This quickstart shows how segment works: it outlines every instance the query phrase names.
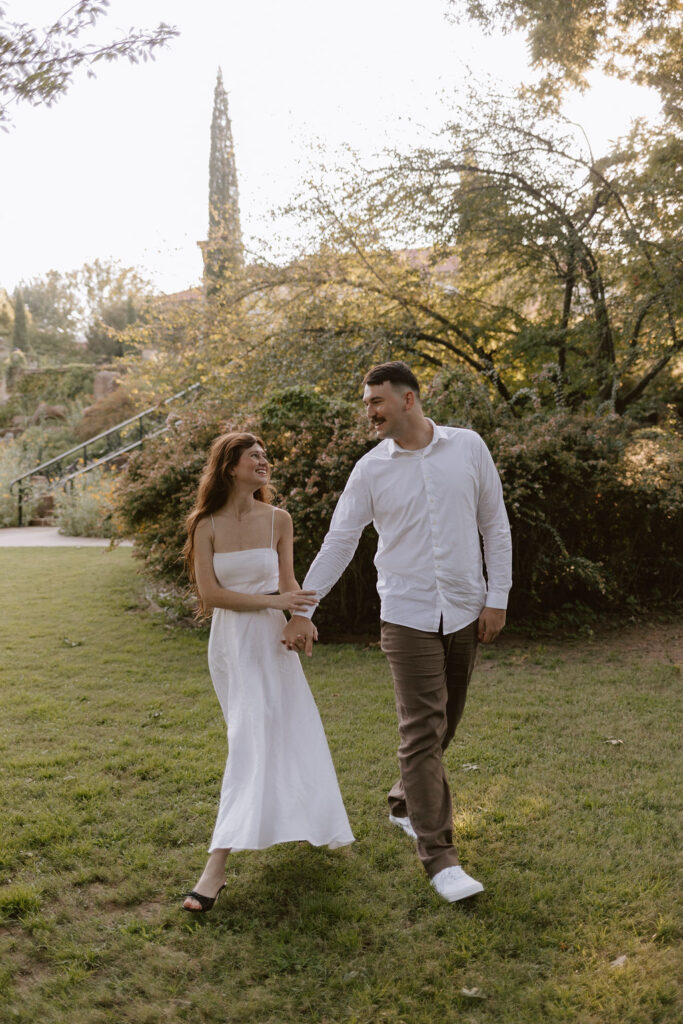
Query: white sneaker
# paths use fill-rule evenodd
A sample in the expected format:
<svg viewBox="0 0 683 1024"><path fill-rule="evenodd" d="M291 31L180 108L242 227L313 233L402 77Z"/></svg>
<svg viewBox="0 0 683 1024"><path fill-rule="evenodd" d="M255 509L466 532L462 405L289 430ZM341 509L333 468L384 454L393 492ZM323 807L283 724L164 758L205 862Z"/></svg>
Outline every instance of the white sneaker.
<svg viewBox="0 0 683 1024"><path fill-rule="evenodd" d="M451 866L440 871L431 879L431 883L440 896L449 902L453 902L467 898L482 892L484 888L482 884L465 873L461 866Z"/></svg>
<svg viewBox="0 0 683 1024"><path fill-rule="evenodd" d="M417 839L417 834L412 825L409 817L398 817L391 814L389 816L390 822L398 826L411 838L415 840Z"/></svg>

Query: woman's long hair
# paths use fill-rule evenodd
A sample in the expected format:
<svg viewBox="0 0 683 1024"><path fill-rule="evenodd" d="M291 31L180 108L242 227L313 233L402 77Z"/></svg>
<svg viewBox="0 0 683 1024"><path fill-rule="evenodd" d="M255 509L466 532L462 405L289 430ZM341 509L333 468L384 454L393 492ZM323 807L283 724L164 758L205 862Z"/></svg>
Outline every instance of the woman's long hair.
<svg viewBox="0 0 683 1024"><path fill-rule="evenodd" d="M202 606L201 597L197 588L194 564L195 532L200 519L221 509L227 501L234 486L234 482L231 472L245 451L257 443L265 451L265 445L261 438L247 432L229 432L216 438L212 444L207 463L200 478L196 500L194 505L186 520L187 539L182 552L185 560L186 570L192 586ZM267 483L254 491L254 499L270 505L274 489Z"/></svg>

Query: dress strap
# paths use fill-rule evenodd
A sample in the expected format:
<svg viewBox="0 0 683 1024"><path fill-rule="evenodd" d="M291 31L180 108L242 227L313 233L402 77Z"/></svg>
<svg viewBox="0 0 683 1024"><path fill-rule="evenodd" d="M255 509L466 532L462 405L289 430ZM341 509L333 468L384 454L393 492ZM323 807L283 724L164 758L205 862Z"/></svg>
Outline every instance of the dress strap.
<svg viewBox="0 0 683 1024"><path fill-rule="evenodd" d="M275 508L273 505L272 512L271 529L271 533L270 548L273 549L274 529Z"/></svg>
<svg viewBox="0 0 683 1024"><path fill-rule="evenodd" d="M212 541L216 542L215 541L215 523L214 519L213 514L210 514L211 521L212 525Z"/></svg>

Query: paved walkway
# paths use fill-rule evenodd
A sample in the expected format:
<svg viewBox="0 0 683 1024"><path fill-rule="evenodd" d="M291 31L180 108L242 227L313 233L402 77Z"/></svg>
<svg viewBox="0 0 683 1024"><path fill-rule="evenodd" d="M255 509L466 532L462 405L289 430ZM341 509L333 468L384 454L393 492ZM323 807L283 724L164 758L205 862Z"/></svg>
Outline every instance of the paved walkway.
<svg viewBox="0 0 683 1024"><path fill-rule="evenodd" d="M73 537L61 535L57 527L47 526L29 526L25 527L0 529L0 547L52 547L73 546L82 547L86 546L101 547L106 547L110 546L110 540L105 538ZM127 540L117 542L122 546L132 546L132 542Z"/></svg>

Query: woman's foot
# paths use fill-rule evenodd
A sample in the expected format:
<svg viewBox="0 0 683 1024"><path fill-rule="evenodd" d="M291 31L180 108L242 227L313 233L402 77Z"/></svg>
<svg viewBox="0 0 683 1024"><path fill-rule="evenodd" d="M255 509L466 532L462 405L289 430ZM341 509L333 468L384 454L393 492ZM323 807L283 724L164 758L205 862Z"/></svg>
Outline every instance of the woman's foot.
<svg viewBox="0 0 683 1024"><path fill-rule="evenodd" d="M225 864L229 850L215 850L210 856L205 869L192 892L187 894L183 903L183 909L194 912L204 912L210 909L221 891L225 886Z"/></svg>
<svg viewBox="0 0 683 1024"><path fill-rule="evenodd" d="M202 913L211 910L221 891L226 887L224 882L213 897L209 897L194 890L186 895L183 905L183 909L195 913Z"/></svg>

